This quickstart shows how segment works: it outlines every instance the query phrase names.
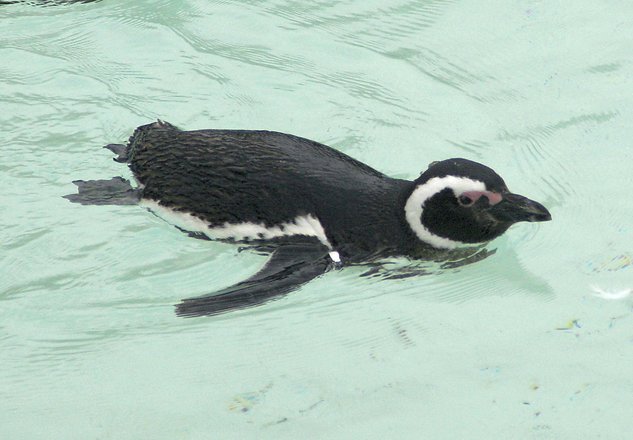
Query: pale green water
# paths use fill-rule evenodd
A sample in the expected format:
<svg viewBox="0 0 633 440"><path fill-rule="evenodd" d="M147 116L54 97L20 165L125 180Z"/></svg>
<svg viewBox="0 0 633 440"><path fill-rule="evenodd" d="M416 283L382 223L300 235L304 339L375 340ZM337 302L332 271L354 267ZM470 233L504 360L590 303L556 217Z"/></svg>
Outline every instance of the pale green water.
<svg viewBox="0 0 633 440"><path fill-rule="evenodd" d="M633 288L633 6L632 2L452 1L139 1L105 0L98 3L51 7L0 5L0 404L0 439L226 439L261 438L538 439L629 439L633 421L633 315L631 299L609 300L593 296L592 284L611 292ZM82 207L60 197L75 190L70 181L130 174L99 146L127 139L134 127L160 117L184 128L262 128L289 132L329 144L389 174L412 179L432 161L461 155L495 167L513 190L545 203L555 218L551 223L518 225L494 244L497 254L477 264L431 276L394 281L360 278L360 268L330 273L281 300L262 307L217 317L185 320L174 316L172 305L182 298L207 293L249 276L263 261L262 257L236 251L235 247L191 239L143 210L133 207Z"/></svg>

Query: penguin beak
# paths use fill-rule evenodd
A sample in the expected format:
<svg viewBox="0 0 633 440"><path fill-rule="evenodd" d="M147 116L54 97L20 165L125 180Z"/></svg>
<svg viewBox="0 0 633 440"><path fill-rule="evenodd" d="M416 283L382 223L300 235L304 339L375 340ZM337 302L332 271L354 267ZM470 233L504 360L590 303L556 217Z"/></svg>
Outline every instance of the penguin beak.
<svg viewBox="0 0 633 440"><path fill-rule="evenodd" d="M502 222L514 223L523 221L532 222L551 221L551 215L547 209L541 204L526 197L517 194L509 193L504 193L501 201L493 206L489 212L498 220Z"/></svg>

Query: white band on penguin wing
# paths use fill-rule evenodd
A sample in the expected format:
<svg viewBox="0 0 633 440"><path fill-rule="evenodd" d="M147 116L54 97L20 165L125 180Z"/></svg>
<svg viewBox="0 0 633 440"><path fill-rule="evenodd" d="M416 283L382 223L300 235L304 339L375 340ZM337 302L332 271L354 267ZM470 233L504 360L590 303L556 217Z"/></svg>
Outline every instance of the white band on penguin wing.
<svg viewBox="0 0 633 440"><path fill-rule="evenodd" d="M449 176L431 178L423 184L416 187L409 197L405 205L405 217L411 228L418 238L422 241L436 248L449 249L453 249L457 247L467 245L466 243L439 236L434 234L423 225L421 220L425 202L434 195L447 188L452 189L456 196L468 191L485 191L486 187L483 182L463 177Z"/></svg>

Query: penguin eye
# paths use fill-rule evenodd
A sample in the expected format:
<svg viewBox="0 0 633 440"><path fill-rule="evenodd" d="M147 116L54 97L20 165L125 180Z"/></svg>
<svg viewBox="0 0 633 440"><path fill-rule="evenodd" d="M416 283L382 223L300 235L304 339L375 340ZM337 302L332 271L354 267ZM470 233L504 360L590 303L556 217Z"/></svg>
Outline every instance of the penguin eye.
<svg viewBox="0 0 633 440"><path fill-rule="evenodd" d="M474 204L474 200L471 198L465 195L461 195L457 198L458 200L458 202L461 206L468 207L472 206Z"/></svg>

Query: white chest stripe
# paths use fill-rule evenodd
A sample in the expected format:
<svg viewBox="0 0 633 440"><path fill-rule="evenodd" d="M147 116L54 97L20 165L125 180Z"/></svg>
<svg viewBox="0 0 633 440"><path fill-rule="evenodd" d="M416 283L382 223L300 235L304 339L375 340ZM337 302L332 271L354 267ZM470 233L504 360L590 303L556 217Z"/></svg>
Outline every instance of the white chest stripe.
<svg viewBox="0 0 633 440"><path fill-rule="evenodd" d="M486 188L483 182L463 177L449 176L443 177L435 177L430 179L425 183L416 187L409 197L405 205L405 215L408 223L413 231L419 239L437 248L451 249L468 244L435 235L424 226L421 222L421 218L423 211L425 202L434 195L446 188L452 189L457 196L468 191L485 191Z"/></svg>
<svg viewBox="0 0 633 440"><path fill-rule="evenodd" d="M248 241L262 239L269 239L286 236L301 235L315 237L331 251L332 247L319 220L312 215L297 216L294 220L271 227L267 227L262 223L254 223L246 222L234 224L226 223L222 226L210 227L208 223L189 213L177 211L161 205L154 200L142 199L140 205L147 208L163 219L187 231L202 233L213 239L232 239L236 241Z"/></svg>

